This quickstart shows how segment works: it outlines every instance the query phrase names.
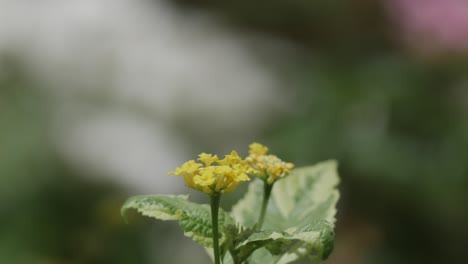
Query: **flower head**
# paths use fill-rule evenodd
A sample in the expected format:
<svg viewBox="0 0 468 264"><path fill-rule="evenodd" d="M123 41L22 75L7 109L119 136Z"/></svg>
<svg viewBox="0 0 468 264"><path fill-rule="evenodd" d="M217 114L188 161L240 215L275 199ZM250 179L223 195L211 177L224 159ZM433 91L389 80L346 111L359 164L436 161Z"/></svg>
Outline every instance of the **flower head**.
<svg viewBox="0 0 468 264"><path fill-rule="evenodd" d="M249 147L249 155L246 159L250 166L255 170L254 174L271 185L278 180L283 178L290 174L290 170L294 167L294 163L288 163L283 161L275 155L267 155L268 147L262 145L262 144L254 142Z"/></svg>
<svg viewBox="0 0 468 264"><path fill-rule="evenodd" d="M199 154L198 160L202 163L198 163L193 160L188 161L180 167L176 168L174 172L168 173L178 176L183 176L186 183L189 187L196 189L209 194L216 193L226 193L235 189L239 183L251 180L248 176L253 170L246 161L241 158L234 150L229 155L225 155L225 158L221 160L215 155L204 153Z"/></svg>

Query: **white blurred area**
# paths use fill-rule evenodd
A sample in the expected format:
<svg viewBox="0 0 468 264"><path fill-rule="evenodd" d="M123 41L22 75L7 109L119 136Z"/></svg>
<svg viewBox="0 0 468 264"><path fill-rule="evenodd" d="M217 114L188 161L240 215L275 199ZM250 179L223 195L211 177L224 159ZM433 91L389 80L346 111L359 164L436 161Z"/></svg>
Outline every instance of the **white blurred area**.
<svg viewBox="0 0 468 264"><path fill-rule="evenodd" d="M0 0L0 53L16 54L41 83L45 83L46 90L56 101L52 133L59 151L73 166L89 175L105 175L126 185L136 193L161 193L180 192L183 185L180 179L167 177L166 173L198 151L182 135L187 132L176 129L183 123L181 130L187 129L214 141L218 151L226 151L235 147L247 146L276 113L287 106L287 96L278 92L280 82L269 69L256 60L246 36L232 31L204 14L183 12L163 1L120 0Z"/></svg>

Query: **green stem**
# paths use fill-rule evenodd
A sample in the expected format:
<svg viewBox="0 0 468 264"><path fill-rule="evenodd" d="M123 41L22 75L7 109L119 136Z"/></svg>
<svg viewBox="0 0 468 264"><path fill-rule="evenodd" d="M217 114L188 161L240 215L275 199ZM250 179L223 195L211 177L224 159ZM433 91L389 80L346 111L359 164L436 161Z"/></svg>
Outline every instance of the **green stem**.
<svg viewBox="0 0 468 264"><path fill-rule="evenodd" d="M212 224L213 244L213 248L215 264L220 264L220 256L219 241L218 220L218 215L221 195L216 193L215 193L210 196L211 200L211 208Z"/></svg>
<svg viewBox="0 0 468 264"><path fill-rule="evenodd" d="M266 211L271 193L273 186L273 184L270 185L266 182L264 182L264 188L263 199L262 204L261 211L256 227L257 230L260 230L263 224Z"/></svg>

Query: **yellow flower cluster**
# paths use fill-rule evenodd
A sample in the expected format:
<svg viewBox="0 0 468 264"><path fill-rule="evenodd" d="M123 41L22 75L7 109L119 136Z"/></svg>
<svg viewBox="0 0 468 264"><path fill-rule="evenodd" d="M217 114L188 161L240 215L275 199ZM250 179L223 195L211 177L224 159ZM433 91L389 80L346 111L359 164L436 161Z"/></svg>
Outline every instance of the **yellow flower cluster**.
<svg viewBox="0 0 468 264"><path fill-rule="evenodd" d="M275 155L267 154L269 148L259 143L252 143L249 147L249 155L246 159L250 166L255 170L254 174L260 178L264 180L271 185L276 181L285 177L290 174L290 170L294 167L294 164L285 162L280 159Z"/></svg>
<svg viewBox="0 0 468 264"><path fill-rule="evenodd" d="M225 155L225 158L221 160L215 155L204 153L199 154L198 159L201 163L191 160L185 163L180 167L176 168L174 172L168 173L179 176L183 176L186 183L189 187L196 189L209 194L216 193L225 193L230 192L236 188L238 184L244 181L250 181L248 174L253 172L253 170L246 161L241 158L234 150L229 155Z"/></svg>

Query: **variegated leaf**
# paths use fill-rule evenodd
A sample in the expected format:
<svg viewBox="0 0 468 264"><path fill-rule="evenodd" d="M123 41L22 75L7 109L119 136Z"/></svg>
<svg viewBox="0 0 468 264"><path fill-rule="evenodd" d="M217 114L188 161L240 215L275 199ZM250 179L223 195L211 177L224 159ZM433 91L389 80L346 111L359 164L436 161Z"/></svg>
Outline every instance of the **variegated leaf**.
<svg viewBox="0 0 468 264"><path fill-rule="evenodd" d="M135 196L128 199L121 209L121 213L124 218L127 210L134 209L143 215L161 220L178 220L180 226L184 232L184 234L205 247L212 247L212 230L210 206L206 204L202 205L190 202L187 195L154 195L150 196ZM220 242L222 246L226 238L223 231L225 227L234 223L232 217L220 208L219 215L219 231L221 235Z"/></svg>

